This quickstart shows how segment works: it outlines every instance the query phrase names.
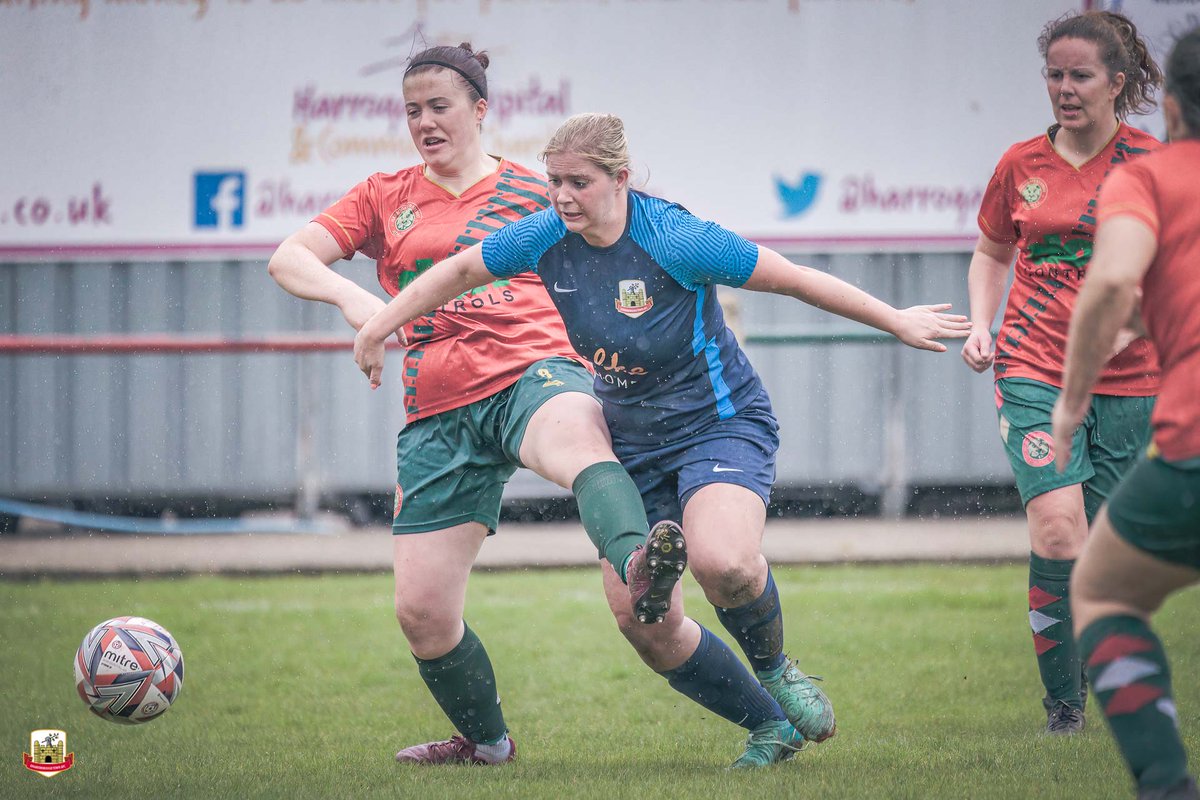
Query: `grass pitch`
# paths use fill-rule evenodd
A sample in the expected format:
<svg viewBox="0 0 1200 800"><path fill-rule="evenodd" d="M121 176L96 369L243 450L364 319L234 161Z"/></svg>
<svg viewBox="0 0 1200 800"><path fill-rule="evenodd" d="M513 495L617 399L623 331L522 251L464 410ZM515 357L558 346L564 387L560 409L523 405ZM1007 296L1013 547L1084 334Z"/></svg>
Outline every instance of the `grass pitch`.
<svg viewBox="0 0 1200 800"><path fill-rule="evenodd" d="M602 601L598 570L480 573L472 578L467 619L489 648L520 760L502 769L401 767L391 759L399 747L450 735L451 728L422 684L392 614L390 575L0 583L1 797L361 798L775 798L1131 798L1132 788L1098 710L1090 712L1088 731L1072 740L1041 736L1044 719L1026 615L1024 567L928 566L777 568L789 649L807 671L826 676L824 687L838 710L839 734L784 765L748 774L723 769L740 753L744 732L680 697L640 662L618 633ZM118 726L91 716L74 692L71 659L85 631L105 618L126 614L145 615L170 629L185 654L186 680L173 710L145 726ZM1200 591L1174 597L1156 619L1172 659L1182 729L1192 754L1200 754ZM42 778L21 766L32 729L63 728L77 766L53 779ZM693 617L725 636L690 577L686 600Z"/></svg>

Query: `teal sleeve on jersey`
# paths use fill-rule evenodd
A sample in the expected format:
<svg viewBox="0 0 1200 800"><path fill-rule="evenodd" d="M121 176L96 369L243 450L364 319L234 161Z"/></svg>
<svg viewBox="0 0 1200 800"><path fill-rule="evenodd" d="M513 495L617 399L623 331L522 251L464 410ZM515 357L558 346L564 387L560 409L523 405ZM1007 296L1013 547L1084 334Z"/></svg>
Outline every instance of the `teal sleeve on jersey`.
<svg viewBox="0 0 1200 800"><path fill-rule="evenodd" d="M564 237L568 231L552 208L547 208L508 225L486 237L482 243L482 254L485 266L494 275L499 278L509 277L527 271L537 272L538 263L547 250Z"/></svg>
<svg viewBox="0 0 1200 800"><path fill-rule="evenodd" d="M713 283L739 287L748 280L758 260L758 246L715 223L699 219L682 207L664 200L634 192L633 196L635 204L631 234L634 240L650 254L658 264L683 286L691 290Z"/></svg>

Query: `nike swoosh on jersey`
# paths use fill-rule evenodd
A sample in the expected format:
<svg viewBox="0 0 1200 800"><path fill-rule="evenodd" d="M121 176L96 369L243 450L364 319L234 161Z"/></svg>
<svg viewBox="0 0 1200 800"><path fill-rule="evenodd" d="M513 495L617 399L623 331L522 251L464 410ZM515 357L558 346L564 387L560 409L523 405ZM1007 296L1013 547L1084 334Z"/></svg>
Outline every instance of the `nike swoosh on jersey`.
<svg viewBox="0 0 1200 800"><path fill-rule="evenodd" d="M712 470L714 473L727 472L743 472L743 469L731 468L726 468L722 467L718 464L713 466Z"/></svg>
<svg viewBox="0 0 1200 800"><path fill-rule="evenodd" d="M553 286L554 291L560 293L571 293L579 290L576 288L564 288L560 287L556 281Z"/></svg>

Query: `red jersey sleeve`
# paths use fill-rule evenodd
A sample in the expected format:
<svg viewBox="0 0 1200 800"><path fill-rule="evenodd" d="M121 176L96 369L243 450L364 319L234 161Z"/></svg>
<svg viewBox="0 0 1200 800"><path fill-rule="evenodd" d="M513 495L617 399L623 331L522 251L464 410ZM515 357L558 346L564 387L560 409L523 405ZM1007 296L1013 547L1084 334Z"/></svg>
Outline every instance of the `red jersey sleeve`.
<svg viewBox="0 0 1200 800"><path fill-rule="evenodd" d="M1099 224L1108 219L1118 216L1131 216L1141 221L1149 227L1157 240L1161 227L1152 172L1135 163L1114 171L1104 184L1099 198L1097 219Z"/></svg>
<svg viewBox="0 0 1200 800"><path fill-rule="evenodd" d="M354 187L335 203L313 220L327 229L343 249L346 258L350 258L358 250L367 256L377 260L383 256L383 238L379 229L378 198L379 194L374 175Z"/></svg>
<svg viewBox="0 0 1200 800"><path fill-rule="evenodd" d="M978 225L981 231L988 239L1003 244L1015 244L1020 238L1013 219L1011 207L1012 187L1011 170L1009 164L1009 156L1007 152L997 166L985 190L978 216Z"/></svg>

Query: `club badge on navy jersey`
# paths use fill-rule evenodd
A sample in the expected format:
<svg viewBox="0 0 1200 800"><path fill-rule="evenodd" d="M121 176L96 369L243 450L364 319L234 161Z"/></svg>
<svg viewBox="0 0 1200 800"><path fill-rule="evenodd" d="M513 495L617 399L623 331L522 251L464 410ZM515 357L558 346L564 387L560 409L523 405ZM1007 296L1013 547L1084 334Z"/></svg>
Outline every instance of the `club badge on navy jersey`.
<svg viewBox="0 0 1200 800"><path fill-rule="evenodd" d="M648 297L644 280L623 280L618 282L618 296L615 301L616 311L631 318L637 318L651 309L653 305L653 297Z"/></svg>

